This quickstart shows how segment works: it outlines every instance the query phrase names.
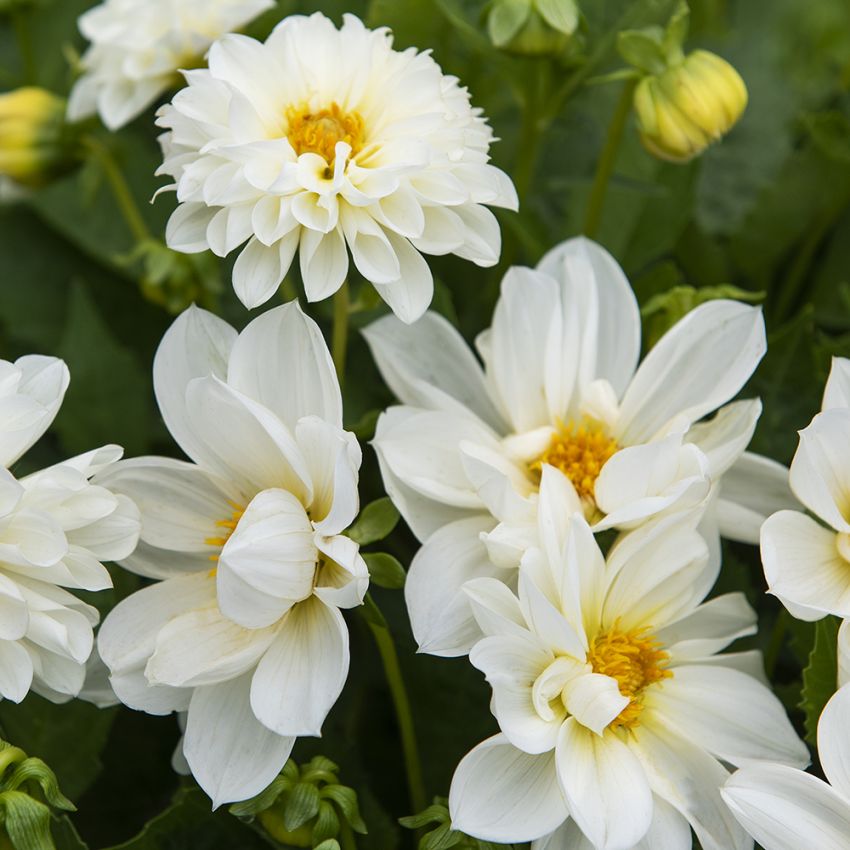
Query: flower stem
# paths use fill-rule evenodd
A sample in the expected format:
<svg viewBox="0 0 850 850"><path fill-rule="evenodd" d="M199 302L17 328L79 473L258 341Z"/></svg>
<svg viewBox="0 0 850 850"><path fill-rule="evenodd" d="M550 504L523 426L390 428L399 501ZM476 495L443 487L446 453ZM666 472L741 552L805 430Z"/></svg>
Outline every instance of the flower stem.
<svg viewBox="0 0 850 850"><path fill-rule="evenodd" d="M32 86L36 83L37 69L28 19L25 12L19 9L12 13L12 21L22 65L24 82Z"/></svg>
<svg viewBox="0 0 850 850"><path fill-rule="evenodd" d="M350 312L349 285L346 279L333 297L332 357L335 365L339 382L342 386L344 379L348 339L349 320Z"/></svg>
<svg viewBox="0 0 850 850"><path fill-rule="evenodd" d="M629 80L624 85L609 126L605 143L598 162L586 211L583 232L588 237L595 238L598 233L608 187L614 167L628 116L631 109L635 81Z"/></svg>
<svg viewBox="0 0 850 850"><path fill-rule="evenodd" d="M143 241L150 238L150 233L123 174L107 146L93 136L87 136L83 141L84 146L97 160L103 170L120 211L133 237L138 241Z"/></svg>
<svg viewBox="0 0 850 850"><path fill-rule="evenodd" d="M341 819L340 826L339 841L341 850L356 850L357 847L355 838L351 826L345 821Z"/></svg>
<svg viewBox="0 0 850 850"><path fill-rule="evenodd" d="M371 596L367 595L362 612L375 639L393 701L398 722L403 751L412 811L418 813L425 809L427 804L421 764L409 698L400 667L398 657L392 635L384 618Z"/></svg>

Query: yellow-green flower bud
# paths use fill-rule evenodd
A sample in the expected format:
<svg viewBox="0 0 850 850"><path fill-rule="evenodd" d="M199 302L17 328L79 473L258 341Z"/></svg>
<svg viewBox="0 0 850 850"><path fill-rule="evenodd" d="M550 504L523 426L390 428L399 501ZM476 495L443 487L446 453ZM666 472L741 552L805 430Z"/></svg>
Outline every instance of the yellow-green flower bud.
<svg viewBox="0 0 850 850"><path fill-rule="evenodd" d="M644 77L636 87L634 101L640 136L646 149L659 158L675 162L685 162L700 154L707 146L723 137L736 123L746 107L748 96L745 84L733 66L719 56L704 50L697 50L659 74Z"/></svg>
<svg viewBox="0 0 850 850"><path fill-rule="evenodd" d="M33 87L24 87L0 95L0 175L7 177L22 185L37 188L67 170L74 161L74 134L65 122L66 100L44 89Z"/></svg>

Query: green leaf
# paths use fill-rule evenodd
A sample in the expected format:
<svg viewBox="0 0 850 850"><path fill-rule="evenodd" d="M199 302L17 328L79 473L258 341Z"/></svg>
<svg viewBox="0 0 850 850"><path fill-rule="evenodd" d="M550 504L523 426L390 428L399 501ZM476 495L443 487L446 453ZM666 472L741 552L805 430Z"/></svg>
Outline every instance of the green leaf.
<svg viewBox="0 0 850 850"><path fill-rule="evenodd" d="M554 29L565 34L571 34L577 29L579 21L579 11L575 0L534 0L534 4L538 11L547 23Z"/></svg>
<svg viewBox="0 0 850 850"><path fill-rule="evenodd" d="M379 587L394 590L403 588L406 580L406 573L400 562L394 557L387 553L379 552L377 553L363 553L363 557L369 570L370 581Z"/></svg>
<svg viewBox="0 0 850 850"><path fill-rule="evenodd" d="M366 545L383 539L391 533L399 519L399 513L388 497L383 497L372 502L363 509L354 524L347 531L348 536L360 545Z"/></svg>
<svg viewBox="0 0 850 850"><path fill-rule="evenodd" d="M532 0L496 0L487 19L488 33L494 45L498 47L503 47L509 43L513 37L517 34L528 19L532 9Z"/></svg>
<svg viewBox="0 0 850 850"><path fill-rule="evenodd" d="M306 823L317 815L320 801L318 789L312 784L301 782L294 786L287 797L284 810L284 822L287 830L294 831Z"/></svg>
<svg viewBox="0 0 850 850"><path fill-rule="evenodd" d="M148 379L135 356L114 337L85 287L75 281L71 295L67 321L59 352L67 362L72 376L70 386L55 426L67 451L76 454L110 443L122 445L128 455L139 453L146 447L152 418L148 398Z"/></svg>
<svg viewBox="0 0 850 850"><path fill-rule="evenodd" d="M803 686L800 705L805 714L806 740L815 747L817 742L817 726L822 710L837 688L837 639L839 620L832 616L828 616L816 623L815 642L810 655L808 665L803 672Z"/></svg>

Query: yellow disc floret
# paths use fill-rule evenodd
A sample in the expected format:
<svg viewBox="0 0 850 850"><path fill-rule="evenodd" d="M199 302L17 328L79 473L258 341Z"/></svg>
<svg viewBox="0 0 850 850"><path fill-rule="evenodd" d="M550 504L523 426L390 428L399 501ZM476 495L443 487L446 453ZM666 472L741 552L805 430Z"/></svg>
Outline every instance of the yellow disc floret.
<svg viewBox="0 0 850 850"><path fill-rule="evenodd" d="M217 528L221 529L221 533L207 538L203 541L208 545L223 548L236 528L245 511L244 507L232 501L227 501L233 510L230 517L216 522L215 524ZM219 558L219 553L208 556L211 561L218 562Z"/></svg>
<svg viewBox="0 0 850 850"><path fill-rule="evenodd" d="M587 662L593 667L593 672L608 676L617 680L620 693L631 701L609 726L614 729L621 727L631 728L638 725L643 708L642 696L646 687L671 677L674 673L665 667L669 659L669 653L660 648L660 643L644 628L623 632L616 629L595 637L587 656Z"/></svg>
<svg viewBox="0 0 850 850"><path fill-rule="evenodd" d="M337 143L343 142L351 146L351 157L355 157L363 145L363 118L356 112L346 112L335 102L328 108L314 111L307 107L290 107L286 113L287 127L286 135L296 154L313 153L323 157L331 170L335 161L335 151Z"/></svg>
<svg viewBox="0 0 850 850"><path fill-rule="evenodd" d="M539 476L543 464L548 464L557 468L569 478L578 494L584 500L594 501L594 486L603 466L619 448L615 440L608 436L603 426L590 420L584 420L577 425L572 421L558 427L546 449L535 462L530 465L531 473Z"/></svg>

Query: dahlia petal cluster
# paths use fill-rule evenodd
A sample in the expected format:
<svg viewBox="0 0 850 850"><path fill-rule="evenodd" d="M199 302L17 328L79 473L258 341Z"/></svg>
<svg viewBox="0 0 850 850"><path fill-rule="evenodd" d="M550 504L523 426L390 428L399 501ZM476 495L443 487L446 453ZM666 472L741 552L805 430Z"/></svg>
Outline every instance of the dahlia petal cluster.
<svg viewBox="0 0 850 850"><path fill-rule="evenodd" d="M128 123L170 88L178 85L180 69L196 66L203 58L211 43L220 36L243 26L274 5L273 0L106 0L83 14L77 22L81 33L91 43L81 60L82 74L73 87L68 104L68 120L79 121L97 113L109 129L116 130Z"/></svg>
<svg viewBox="0 0 850 850"><path fill-rule="evenodd" d="M58 358L30 355L13 362L0 361L0 579L0 696L18 703L31 690L55 702L64 702L81 693L93 644L93 628L100 618L96 609L74 596L73 590L97 591L113 586L103 562L120 559L131 553L139 536L139 512L129 499L90 481L93 476L111 468L123 453L118 446L106 446L18 478L10 470L47 430L59 410L70 379L66 364Z"/></svg>
<svg viewBox="0 0 850 850"><path fill-rule="evenodd" d="M449 802L454 827L486 840L505 843L531 841L535 850L574 847L620 850L637 847L689 847L691 827L705 850L748 848L753 844L722 803L719 789L729 774L725 764L740 765L766 759L801 768L808 763L808 751L795 734L778 700L761 681L759 652L719 654L732 640L755 631L755 614L740 593L703 600L714 579L707 544L696 528L699 512L662 516L621 537L604 558L584 517L565 511L565 479L549 466L543 472L538 516L540 548L530 548L522 558L516 594L495 578L477 578L464 586L484 636L472 649L469 660L484 673L493 690L492 709L502 732L473 749L457 767Z"/></svg>
<svg viewBox="0 0 850 850"><path fill-rule="evenodd" d="M425 311L432 298L434 280L422 254L454 254L483 266L495 265L500 253L500 227L487 205L516 209L517 199L511 180L487 161L494 134L457 79L444 74L428 52L395 51L387 29L369 30L354 15L346 15L340 30L323 14L285 18L264 43L240 35L227 35L211 46L206 69L185 72L187 84L159 114L164 161L159 173L171 176L179 205L168 222L168 246L189 253L210 249L222 258L243 245L233 269L233 288L246 307L253 308L272 298L297 253L307 299L314 302L331 296L346 280L350 261L404 322L414 321Z"/></svg>
<svg viewBox="0 0 850 850"><path fill-rule="evenodd" d="M776 505L796 505L787 485L787 470L772 461L745 452L762 409L758 399L731 401L753 373L766 348L764 326L760 310L727 299L708 302L685 316L650 351L639 365L640 319L637 302L623 271L603 247L581 238L566 241L546 255L536 269L513 268L506 274L491 326L475 341L483 368L451 324L431 312L409 329L392 317L381 318L364 331L382 375L402 403L381 414L374 442L387 491L423 545L411 566L405 595L419 649L437 655L462 655L480 633L459 588L468 578L492 574L509 581L525 548L533 541L541 470L549 464L566 477L570 511L582 512L594 531L633 528L668 511L710 502L702 525L712 548L714 570L719 569L719 536L757 543L759 526Z"/></svg>
<svg viewBox="0 0 850 850"><path fill-rule="evenodd" d="M342 402L336 373L319 329L294 302L263 313L240 333L209 312L192 307L177 319L162 340L153 365L157 402L171 434L191 461L146 456L125 461L100 477L111 488L134 499L141 512L140 546L120 563L128 569L158 581L126 598L109 613L99 633L98 646L118 698L128 706L153 714L187 712L182 752L195 778L216 804L249 798L263 790L284 766L297 736L319 736L323 720L339 695L349 671L348 630L339 610L361 605L370 577L355 542L341 534L358 514L359 445L342 426Z"/></svg>

